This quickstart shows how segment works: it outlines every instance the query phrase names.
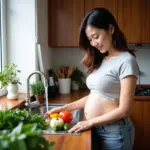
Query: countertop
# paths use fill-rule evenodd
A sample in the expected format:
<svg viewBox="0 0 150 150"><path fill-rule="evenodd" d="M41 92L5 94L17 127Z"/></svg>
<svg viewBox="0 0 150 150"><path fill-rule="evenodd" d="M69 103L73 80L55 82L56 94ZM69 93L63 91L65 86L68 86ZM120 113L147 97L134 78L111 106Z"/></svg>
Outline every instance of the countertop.
<svg viewBox="0 0 150 150"><path fill-rule="evenodd" d="M44 135L45 138L49 141L54 141L57 143L54 146L54 150L86 150L91 150L91 130L89 130L82 132L83 133L79 136L67 135ZM77 100L89 94L89 90L82 90L78 91L74 91L70 93L72 94L63 95L59 94L55 97L57 98L51 98L49 99L49 103L57 103L61 104L60 103L64 104L65 103L69 103Z"/></svg>
<svg viewBox="0 0 150 150"><path fill-rule="evenodd" d="M42 135L49 141L55 141L54 150L77 150L75 149L82 150L91 150L91 130L87 130L87 131L82 132L80 136L72 135ZM59 94L55 97L57 98L50 98L49 101L50 105L52 103L69 103L77 100L89 94L89 91L87 90L79 90L81 91L75 91L70 93L72 94L63 95ZM25 94L19 94L19 96L18 100L8 100L6 96L0 97L0 102L1 110L8 109L13 109L19 107L24 104Z"/></svg>
<svg viewBox="0 0 150 150"><path fill-rule="evenodd" d="M6 96L0 96L0 110L10 109L14 109L20 107L22 107L24 105L25 101L25 94L24 93L20 93L18 99L16 100L8 100Z"/></svg>
<svg viewBox="0 0 150 150"><path fill-rule="evenodd" d="M73 91L69 94L56 94L58 95L54 98L49 98L49 102L50 104L57 103L62 104L69 103L75 101L76 101L81 98L89 94L89 90L85 89L84 89L77 91Z"/></svg>
<svg viewBox="0 0 150 150"><path fill-rule="evenodd" d="M134 96L134 100L137 101L150 101L150 96ZM150 88L150 85L148 83L147 85L143 84L139 84L135 87L139 88L140 87Z"/></svg>
<svg viewBox="0 0 150 150"><path fill-rule="evenodd" d="M77 150L75 149L82 150L91 150L91 130L86 130L88 131L83 131L81 135L80 136L66 135L42 135L49 141L55 141L56 143L54 146L54 150ZM63 104L72 102L77 100L89 94L89 90L81 90L79 91L74 91L70 93L72 94L63 95L59 94L54 98L49 98L49 102L50 104L57 103L61 103ZM0 110L9 109L13 109L21 106L24 105L25 99L25 94L19 94L19 96L18 100L8 100L6 96L0 97ZM134 96L134 100L137 101L150 101L150 96Z"/></svg>

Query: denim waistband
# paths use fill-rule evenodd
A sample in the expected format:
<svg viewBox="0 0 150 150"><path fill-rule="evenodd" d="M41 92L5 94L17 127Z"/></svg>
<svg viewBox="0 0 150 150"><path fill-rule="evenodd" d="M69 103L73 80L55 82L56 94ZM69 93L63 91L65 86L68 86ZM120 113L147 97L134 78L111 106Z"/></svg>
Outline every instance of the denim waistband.
<svg viewBox="0 0 150 150"><path fill-rule="evenodd" d="M121 119L117 121L103 125L98 126L100 127L100 129L104 130L108 130L120 128L124 126L131 125L132 125L132 122L130 118L128 117Z"/></svg>

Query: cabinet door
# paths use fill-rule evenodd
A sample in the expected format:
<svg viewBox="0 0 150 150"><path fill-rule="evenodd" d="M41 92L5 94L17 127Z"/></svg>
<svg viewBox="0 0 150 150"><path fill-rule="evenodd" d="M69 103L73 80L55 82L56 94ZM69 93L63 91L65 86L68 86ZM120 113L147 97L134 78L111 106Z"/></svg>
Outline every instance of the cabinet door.
<svg viewBox="0 0 150 150"><path fill-rule="evenodd" d="M142 99L139 101L135 100L133 106L131 116L132 120L134 124L135 130L135 138L134 149L132 150L147 150L149 149L150 137L150 112L149 114L150 110L150 100L142 100Z"/></svg>
<svg viewBox="0 0 150 150"><path fill-rule="evenodd" d="M150 43L150 1L148 0L146 0L146 36L145 43Z"/></svg>
<svg viewBox="0 0 150 150"><path fill-rule="evenodd" d="M146 31L146 0L119 0L118 3L118 22L121 29L123 31L127 38L127 41L130 43L145 43L145 41L146 35L145 37Z"/></svg>
<svg viewBox="0 0 150 150"><path fill-rule="evenodd" d="M103 7L111 11L115 18L117 19L117 0L110 0L112 1L108 0L85 0L85 13L90 10L97 7Z"/></svg>
<svg viewBox="0 0 150 150"><path fill-rule="evenodd" d="M74 46L78 46L78 33L81 21L84 15L84 0L49 0L48 3L48 20L49 18L48 25L48 30L49 42L48 40L49 46L56 47Z"/></svg>

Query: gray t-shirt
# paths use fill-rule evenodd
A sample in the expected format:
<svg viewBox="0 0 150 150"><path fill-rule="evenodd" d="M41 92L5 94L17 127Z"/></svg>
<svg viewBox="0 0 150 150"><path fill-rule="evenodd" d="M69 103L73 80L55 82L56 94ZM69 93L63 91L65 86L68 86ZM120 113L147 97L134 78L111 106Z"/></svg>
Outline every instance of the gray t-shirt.
<svg viewBox="0 0 150 150"><path fill-rule="evenodd" d="M113 58L110 60L106 60L104 59L100 67L92 72L87 78L86 81L87 87L90 89L91 93L95 93L108 99L116 101L119 101L120 95L120 83L121 79L122 79L127 76L130 75L136 76L138 79L139 71L139 67L135 58L135 57L128 52L124 52L122 53L114 58Z"/></svg>

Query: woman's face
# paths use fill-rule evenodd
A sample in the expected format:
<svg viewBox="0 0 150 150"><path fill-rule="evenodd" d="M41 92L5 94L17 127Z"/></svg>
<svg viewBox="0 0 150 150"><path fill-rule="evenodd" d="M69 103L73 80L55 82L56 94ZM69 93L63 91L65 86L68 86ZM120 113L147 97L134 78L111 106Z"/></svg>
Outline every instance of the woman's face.
<svg viewBox="0 0 150 150"><path fill-rule="evenodd" d="M112 35L114 30L113 29L111 25L110 28L107 30L96 28L92 26L88 25L85 30L86 35L89 40L90 44L94 47L98 49L101 53L104 53L110 50L110 48L111 50L113 46L112 41Z"/></svg>

